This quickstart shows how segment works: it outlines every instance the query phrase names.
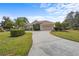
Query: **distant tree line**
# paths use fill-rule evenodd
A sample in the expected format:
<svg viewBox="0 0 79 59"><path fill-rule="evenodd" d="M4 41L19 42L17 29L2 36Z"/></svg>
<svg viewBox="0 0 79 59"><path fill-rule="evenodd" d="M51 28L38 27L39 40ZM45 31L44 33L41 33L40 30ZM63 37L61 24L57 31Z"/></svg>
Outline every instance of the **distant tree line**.
<svg viewBox="0 0 79 59"><path fill-rule="evenodd" d="M74 29L74 30L79 30L79 12L77 11L76 12L71 11L70 13L68 13L64 21L62 23L61 22L57 22L55 23L55 27L54 28L56 31L62 31L62 30ZM19 28L25 29L26 28L25 26L26 26L26 24L28 24L30 22L28 20L26 17L17 17L16 19L14 19L14 21L12 21L12 19L10 19L10 17L3 16L3 18L2 18L1 26L4 30L10 30L11 28L17 28L18 30ZM38 28L39 25L33 25L34 28L36 28L38 30L37 28ZM1 28L0 29L1 29ZM40 29L40 28L39 29Z"/></svg>
<svg viewBox="0 0 79 59"><path fill-rule="evenodd" d="M29 23L28 19L25 17L18 17L16 20L15 18L13 22L9 17L3 16L1 23L1 27L5 30L10 30L12 28L24 28L27 23Z"/></svg>
<svg viewBox="0 0 79 59"><path fill-rule="evenodd" d="M55 30L61 30L59 31L64 30L70 29L79 30L79 12L77 10L76 12L70 11L72 12L68 13L65 19L62 23L58 22L55 23Z"/></svg>

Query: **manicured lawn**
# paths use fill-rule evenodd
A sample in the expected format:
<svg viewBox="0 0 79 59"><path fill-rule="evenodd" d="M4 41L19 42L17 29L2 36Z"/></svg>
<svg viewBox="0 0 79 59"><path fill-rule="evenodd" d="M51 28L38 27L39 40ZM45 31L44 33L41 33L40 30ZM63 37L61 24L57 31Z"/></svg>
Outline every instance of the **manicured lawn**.
<svg viewBox="0 0 79 59"><path fill-rule="evenodd" d="M57 36L63 38L70 40L72 40L78 42L79 42L79 31L74 30L70 30L67 32L58 32L60 31L55 32L51 32L52 34Z"/></svg>
<svg viewBox="0 0 79 59"><path fill-rule="evenodd" d="M16 55L14 56L18 55L16 56L20 55L18 56L27 55L28 55L28 53L31 47L32 43L32 33L30 32L26 32L26 34L22 36L16 37L10 37L10 33L8 32L0 32L0 55Z"/></svg>

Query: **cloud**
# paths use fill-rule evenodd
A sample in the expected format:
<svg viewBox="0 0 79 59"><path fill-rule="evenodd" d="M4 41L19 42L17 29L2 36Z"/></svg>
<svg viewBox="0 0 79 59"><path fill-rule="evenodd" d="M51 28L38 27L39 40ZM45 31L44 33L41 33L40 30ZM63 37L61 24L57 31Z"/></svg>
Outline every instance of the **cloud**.
<svg viewBox="0 0 79 59"><path fill-rule="evenodd" d="M42 9L46 10L44 11L48 13L48 15L51 15L52 17L53 18L49 17L52 19L54 20L52 21L63 21L68 13L72 11L75 11L73 12L78 11L79 11L79 4L77 3L58 3L54 4L51 4L51 6L48 5L50 4L46 5L48 4L44 5L46 7Z"/></svg>
<svg viewBox="0 0 79 59"><path fill-rule="evenodd" d="M44 20L46 19L42 16L25 16L30 20L28 21L33 22L35 20L40 20L38 21L43 20Z"/></svg>
<svg viewBox="0 0 79 59"><path fill-rule="evenodd" d="M54 6L53 8L53 3L52 6L44 10L50 14L53 13L51 14L56 13L69 13L71 11L79 11L79 4L73 3L75 4L66 4L62 3L64 4L60 3L62 4L56 4L55 8Z"/></svg>
<svg viewBox="0 0 79 59"><path fill-rule="evenodd" d="M52 16L27 16L28 20L29 18L30 23L36 20L41 21L45 20L50 21L54 22L53 21L53 20Z"/></svg>
<svg viewBox="0 0 79 59"><path fill-rule="evenodd" d="M47 9L45 9L48 13L52 13L57 12L57 9L56 9L52 7L51 7Z"/></svg>
<svg viewBox="0 0 79 59"><path fill-rule="evenodd" d="M39 8L41 8L41 10L40 11L42 11L43 9L44 13L46 13L46 15L45 14L43 14L43 16L27 16L25 15L27 17L30 22L33 22L34 20L49 20L49 21L53 21L53 22L60 21L62 22L65 18L68 13L72 11L79 11L79 4L78 3L41 3ZM12 15L9 15L12 19L17 18ZM38 7L38 5L35 5L36 7ZM1 21L1 18L0 18L0 21ZM2 14L1 14L2 15ZM7 15L7 14L6 15ZM1 16L2 17L2 16ZM11 16L12 16L12 17Z"/></svg>
<svg viewBox="0 0 79 59"><path fill-rule="evenodd" d="M50 4L52 3L41 3L40 6L40 8L46 8L52 5Z"/></svg>
<svg viewBox="0 0 79 59"><path fill-rule="evenodd" d="M64 15L62 16L55 17L49 16L26 16L30 22L30 23L36 20L41 21L45 20L54 22L58 21L62 22L63 20L64 19L65 19Z"/></svg>

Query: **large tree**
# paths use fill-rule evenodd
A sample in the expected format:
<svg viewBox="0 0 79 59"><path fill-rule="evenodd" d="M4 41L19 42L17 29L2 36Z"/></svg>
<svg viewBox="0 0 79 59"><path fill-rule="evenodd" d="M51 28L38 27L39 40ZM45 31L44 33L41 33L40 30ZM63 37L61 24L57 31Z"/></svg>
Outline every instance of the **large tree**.
<svg viewBox="0 0 79 59"><path fill-rule="evenodd" d="M9 29L13 27L14 23L13 22L9 17L3 16L3 21L1 22L1 26L5 29Z"/></svg>
<svg viewBox="0 0 79 59"><path fill-rule="evenodd" d="M64 22L62 23L68 23L70 28L71 27L73 26L74 18L74 12L70 11L72 12L68 13L66 17Z"/></svg>
<svg viewBox="0 0 79 59"><path fill-rule="evenodd" d="M64 22L62 23L68 23L70 25L67 27L73 28L75 27L79 27L79 12L78 11L74 12L70 11L72 12L68 13L68 15L66 17Z"/></svg>
<svg viewBox="0 0 79 59"><path fill-rule="evenodd" d="M27 23L29 23L28 19L25 17L17 17L19 18L15 19L15 23L18 28L20 27L24 27Z"/></svg>

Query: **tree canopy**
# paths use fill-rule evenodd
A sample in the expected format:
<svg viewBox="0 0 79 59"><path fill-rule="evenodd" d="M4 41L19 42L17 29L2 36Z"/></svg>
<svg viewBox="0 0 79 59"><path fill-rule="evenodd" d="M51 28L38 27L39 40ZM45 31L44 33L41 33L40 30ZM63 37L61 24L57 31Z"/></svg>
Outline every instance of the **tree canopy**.
<svg viewBox="0 0 79 59"><path fill-rule="evenodd" d="M77 27L79 27L79 12L78 11L74 12L70 11L72 12L68 13L64 21L64 23L68 23L70 28L72 28L76 26Z"/></svg>
<svg viewBox="0 0 79 59"><path fill-rule="evenodd" d="M23 27L28 23L29 23L28 19L25 17L17 17L19 18L15 19L15 23L17 26L18 27Z"/></svg>
<svg viewBox="0 0 79 59"><path fill-rule="evenodd" d="M4 28L9 29L13 27L14 23L9 17L3 16L3 21L1 22L1 26Z"/></svg>

